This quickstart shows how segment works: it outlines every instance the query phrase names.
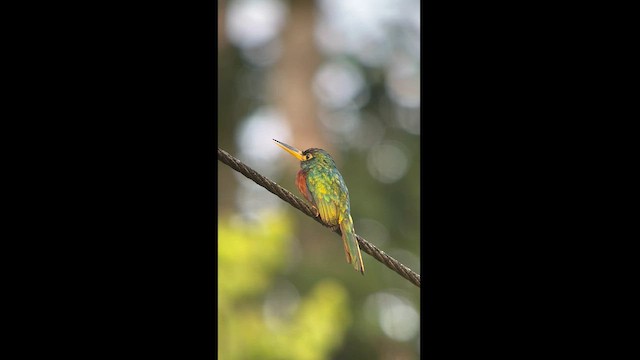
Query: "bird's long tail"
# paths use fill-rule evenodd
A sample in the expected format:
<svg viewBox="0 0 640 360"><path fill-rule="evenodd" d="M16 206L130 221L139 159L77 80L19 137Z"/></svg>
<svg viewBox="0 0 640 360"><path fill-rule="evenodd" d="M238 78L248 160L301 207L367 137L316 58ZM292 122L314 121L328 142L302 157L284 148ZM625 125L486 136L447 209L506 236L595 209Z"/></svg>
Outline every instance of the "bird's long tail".
<svg viewBox="0 0 640 360"><path fill-rule="evenodd" d="M342 238L347 262L352 264L355 270L361 272L364 276L364 267L361 252L356 238L352 219L350 215L347 215L340 223L340 227L342 234Z"/></svg>

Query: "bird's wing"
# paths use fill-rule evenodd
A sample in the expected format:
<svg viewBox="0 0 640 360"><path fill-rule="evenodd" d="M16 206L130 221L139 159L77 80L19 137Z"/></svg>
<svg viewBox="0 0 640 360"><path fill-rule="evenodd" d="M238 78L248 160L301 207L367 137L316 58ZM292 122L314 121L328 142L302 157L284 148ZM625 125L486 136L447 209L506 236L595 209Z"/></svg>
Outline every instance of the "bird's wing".
<svg viewBox="0 0 640 360"><path fill-rule="evenodd" d="M339 174L335 173L332 173L327 175L323 175L321 180L314 178L308 178L314 199L320 215L323 220L329 224L338 224L341 211L341 207L348 207L348 196L343 189L344 184Z"/></svg>

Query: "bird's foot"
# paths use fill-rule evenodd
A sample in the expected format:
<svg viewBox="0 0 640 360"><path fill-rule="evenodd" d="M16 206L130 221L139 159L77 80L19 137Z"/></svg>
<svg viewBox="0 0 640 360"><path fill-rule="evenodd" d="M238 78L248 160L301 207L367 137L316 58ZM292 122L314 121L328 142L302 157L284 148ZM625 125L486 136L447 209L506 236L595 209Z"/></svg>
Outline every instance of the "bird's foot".
<svg viewBox="0 0 640 360"><path fill-rule="evenodd" d="M314 217L319 217L319 210L314 206L312 206L313 211L314 213Z"/></svg>

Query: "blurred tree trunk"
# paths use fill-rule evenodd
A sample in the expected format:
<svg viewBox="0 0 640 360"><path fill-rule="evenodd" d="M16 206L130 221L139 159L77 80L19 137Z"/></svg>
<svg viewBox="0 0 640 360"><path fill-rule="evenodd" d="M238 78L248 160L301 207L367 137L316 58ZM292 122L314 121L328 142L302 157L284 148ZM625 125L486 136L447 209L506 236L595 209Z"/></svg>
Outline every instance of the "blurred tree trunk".
<svg viewBox="0 0 640 360"><path fill-rule="evenodd" d="M315 44L314 33L315 18L316 14L315 1L311 0L296 0L290 2L288 22L282 32L283 52L270 77L270 92L274 96L273 101L280 111L284 114L292 129L293 134L292 145L304 149L312 147L322 147L331 153L331 144L326 141L321 125L317 119L317 106L315 96L312 89L313 78L321 59Z"/></svg>

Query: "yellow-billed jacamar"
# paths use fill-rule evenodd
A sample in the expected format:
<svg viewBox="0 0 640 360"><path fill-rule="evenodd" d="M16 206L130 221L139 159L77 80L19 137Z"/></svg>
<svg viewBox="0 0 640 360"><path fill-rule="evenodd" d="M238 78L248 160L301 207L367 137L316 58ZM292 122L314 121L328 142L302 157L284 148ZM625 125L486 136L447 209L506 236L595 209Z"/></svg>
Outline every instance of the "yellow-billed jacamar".
<svg viewBox="0 0 640 360"><path fill-rule="evenodd" d="M343 243L347 262L352 264L356 271L360 271L364 276L364 267L361 253L356 238L352 219L350 213L350 203L348 191L342 176L338 170L334 161L326 151L318 148L312 148L302 151L274 139L279 146L300 161L301 170L297 173L296 186L302 194L312 205L316 214L327 224L331 226L339 226L341 230Z"/></svg>

